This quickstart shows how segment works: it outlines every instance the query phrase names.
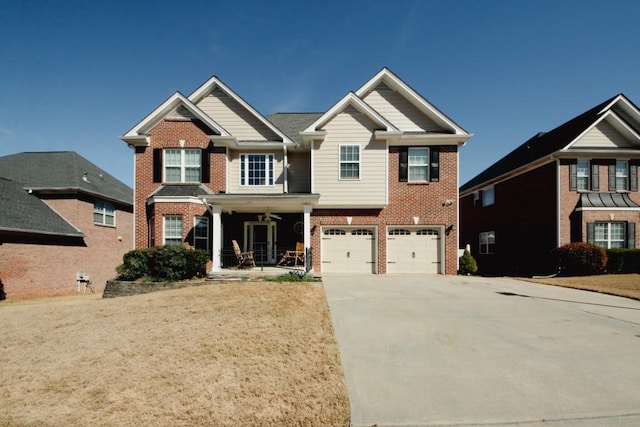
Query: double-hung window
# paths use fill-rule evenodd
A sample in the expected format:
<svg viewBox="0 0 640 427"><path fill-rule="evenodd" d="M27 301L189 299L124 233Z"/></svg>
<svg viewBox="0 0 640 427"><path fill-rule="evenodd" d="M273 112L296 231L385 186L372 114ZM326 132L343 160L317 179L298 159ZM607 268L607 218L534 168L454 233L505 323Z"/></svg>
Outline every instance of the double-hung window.
<svg viewBox="0 0 640 427"><path fill-rule="evenodd" d="M340 148L339 171L340 175L340 179L360 179L360 145L341 145Z"/></svg>
<svg viewBox="0 0 640 427"><path fill-rule="evenodd" d="M178 245L182 244L182 216L175 216L165 216L164 219L163 232L164 236L164 245Z"/></svg>
<svg viewBox="0 0 640 427"><path fill-rule="evenodd" d="M479 250L480 254L495 254L495 231L490 231L488 232L481 232L479 235Z"/></svg>
<svg viewBox="0 0 640 427"><path fill-rule="evenodd" d="M274 186L274 154L240 154L240 186Z"/></svg>
<svg viewBox="0 0 640 427"><path fill-rule="evenodd" d="M94 204L94 224L111 226L115 226L115 209L113 204L107 202L97 201Z"/></svg>
<svg viewBox="0 0 640 427"><path fill-rule="evenodd" d="M495 203L495 191L494 187L490 187L483 190L482 191L482 206L484 207L492 205Z"/></svg>
<svg viewBox="0 0 640 427"><path fill-rule="evenodd" d="M626 237L625 235L626 223L622 222L599 222L594 224L595 238L595 244L607 249L620 248L626 248Z"/></svg>
<svg viewBox="0 0 640 427"><path fill-rule="evenodd" d="M410 147L408 150L408 182L429 182L429 149L425 147Z"/></svg>
<svg viewBox="0 0 640 427"><path fill-rule="evenodd" d="M589 172L590 166L588 160L578 160L576 170L576 189L579 191L585 191L589 190L589 177L590 179Z"/></svg>
<svg viewBox="0 0 640 427"><path fill-rule="evenodd" d="M194 248L199 249L208 250L209 234L209 222L207 217L195 217L194 226L194 240L193 244Z"/></svg>
<svg viewBox="0 0 640 427"><path fill-rule="evenodd" d="M615 189L619 191L624 191L629 189L628 183L629 179L628 173L629 169L628 161L624 161L618 160L615 166Z"/></svg>
<svg viewBox="0 0 640 427"><path fill-rule="evenodd" d="M164 153L164 181L168 183L190 183L201 182L201 158L202 154L200 149L166 149Z"/></svg>

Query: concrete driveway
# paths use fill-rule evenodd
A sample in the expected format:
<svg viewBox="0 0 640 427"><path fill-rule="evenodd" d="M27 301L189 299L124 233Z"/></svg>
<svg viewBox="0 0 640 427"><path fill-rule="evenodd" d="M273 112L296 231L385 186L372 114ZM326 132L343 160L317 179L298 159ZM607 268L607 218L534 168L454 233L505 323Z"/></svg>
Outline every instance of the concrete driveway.
<svg viewBox="0 0 640 427"><path fill-rule="evenodd" d="M468 277L425 276L324 275L323 280L344 368L354 426L510 425L581 426L640 426L640 302L606 295L511 280Z"/></svg>

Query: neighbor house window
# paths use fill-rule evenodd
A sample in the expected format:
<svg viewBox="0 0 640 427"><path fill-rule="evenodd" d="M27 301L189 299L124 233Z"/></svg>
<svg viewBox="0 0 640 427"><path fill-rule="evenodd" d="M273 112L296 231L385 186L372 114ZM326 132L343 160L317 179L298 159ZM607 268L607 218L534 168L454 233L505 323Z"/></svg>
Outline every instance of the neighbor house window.
<svg viewBox="0 0 640 427"><path fill-rule="evenodd" d="M164 219L163 233L164 235L164 245L178 245L182 244L182 216L165 216Z"/></svg>
<svg viewBox="0 0 640 427"><path fill-rule="evenodd" d="M622 190L629 190L628 183L628 169L629 169L627 161L616 161L615 170L615 189L619 191Z"/></svg>
<svg viewBox="0 0 640 427"><path fill-rule="evenodd" d="M626 244L625 231L627 224L623 222L599 222L594 224L595 244L607 249L620 248L625 248Z"/></svg>
<svg viewBox="0 0 640 427"><path fill-rule="evenodd" d="M585 191L589 190L589 161L585 160L577 160L576 175L576 189L579 191Z"/></svg>
<svg viewBox="0 0 640 427"><path fill-rule="evenodd" d="M207 217L195 217L194 228L194 241L193 246L197 249L202 249L208 251L209 233L209 222Z"/></svg>
<svg viewBox="0 0 640 427"><path fill-rule="evenodd" d="M429 148L416 148L408 148L408 182L429 182Z"/></svg>
<svg viewBox="0 0 640 427"><path fill-rule="evenodd" d="M488 232L484 232L480 233L479 238L479 249L480 254L494 254L495 242L495 231L490 231Z"/></svg>
<svg viewBox="0 0 640 427"><path fill-rule="evenodd" d="M494 187L491 187L484 190L482 190L482 206L489 206L494 204L495 202L495 191Z"/></svg>
<svg viewBox="0 0 640 427"><path fill-rule="evenodd" d="M340 173L340 179L359 179L360 175L360 146L356 145L342 145L340 148L340 159L339 163Z"/></svg>
<svg viewBox="0 0 640 427"><path fill-rule="evenodd" d="M168 183L178 183L201 182L201 149L166 149L164 153L164 181Z"/></svg>
<svg viewBox="0 0 640 427"><path fill-rule="evenodd" d="M115 208L111 203L99 201L94 202L94 214L93 212L94 220L94 224L104 225L111 226L115 226Z"/></svg>
<svg viewBox="0 0 640 427"><path fill-rule="evenodd" d="M270 186L274 185L274 154L242 154L240 157L240 186Z"/></svg>

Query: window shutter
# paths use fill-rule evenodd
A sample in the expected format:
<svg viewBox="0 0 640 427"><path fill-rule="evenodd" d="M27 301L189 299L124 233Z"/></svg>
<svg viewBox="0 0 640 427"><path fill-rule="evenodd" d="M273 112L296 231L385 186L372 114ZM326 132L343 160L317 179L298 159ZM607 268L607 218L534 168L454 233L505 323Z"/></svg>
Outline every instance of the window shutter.
<svg viewBox="0 0 640 427"><path fill-rule="evenodd" d="M591 164L591 190L594 191L599 191L599 165L597 164Z"/></svg>
<svg viewBox="0 0 640 427"><path fill-rule="evenodd" d="M576 191L577 189L577 164L572 162L569 166L570 175L569 188L570 191Z"/></svg>
<svg viewBox="0 0 640 427"><path fill-rule="evenodd" d="M631 249L635 249L636 247L636 224L631 222L627 223L627 247Z"/></svg>
<svg viewBox="0 0 640 427"><path fill-rule="evenodd" d="M408 147L399 147L399 182L408 182Z"/></svg>
<svg viewBox="0 0 640 427"><path fill-rule="evenodd" d="M201 159L202 163L201 168L201 183L210 183L210 150L204 149L201 153Z"/></svg>
<svg viewBox="0 0 640 427"><path fill-rule="evenodd" d="M638 191L638 165L633 164L629 166L629 187L630 191Z"/></svg>
<svg viewBox="0 0 640 427"><path fill-rule="evenodd" d="M162 169L163 169L162 164L162 156L163 154L162 149L157 148L153 150L153 182L158 183L162 182L162 174L163 176Z"/></svg>
<svg viewBox="0 0 640 427"><path fill-rule="evenodd" d="M609 191L615 191L616 189L615 171L616 165L614 164L608 166L608 187Z"/></svg>
<svg viewBox="0 0 640 427"><path fill-rule="evenodd" d="M591 244L595 244L595 223L587 223L587 242Z"/></svg>
<svg viewBox="0 0 640 427"><path fill-rule="evenodd" d="M430 181L435 182L439 182L439 159L440 147L431 147L430 152L431 161L430 164Z"/></svg>

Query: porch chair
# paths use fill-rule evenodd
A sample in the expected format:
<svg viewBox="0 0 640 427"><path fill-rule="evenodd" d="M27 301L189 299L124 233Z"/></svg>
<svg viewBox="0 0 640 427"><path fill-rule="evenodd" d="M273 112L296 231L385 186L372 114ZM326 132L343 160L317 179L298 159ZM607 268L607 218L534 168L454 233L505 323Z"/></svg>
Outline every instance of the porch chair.
<svg viewBox="0 0 640 427"><path fill-rule="evenodd" d="M292 266L304 265L304 258L305 250L303 242L296 242L296 250L286 250L283 256L278 263L278 265L294 265Z"/></svg>
<svg viewBox="0 0 640 427"><path fill-rule="evenodd" d="M237 241L232 239L232 245L238 261L238 267L247 267L251 268L256 266L253 255L253 251L242 252Z"/></svg>

